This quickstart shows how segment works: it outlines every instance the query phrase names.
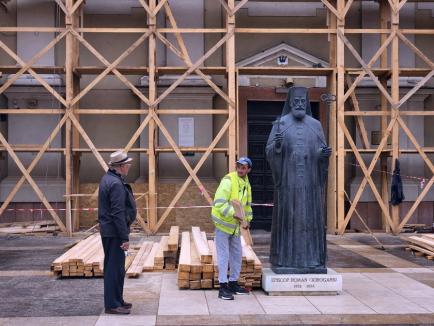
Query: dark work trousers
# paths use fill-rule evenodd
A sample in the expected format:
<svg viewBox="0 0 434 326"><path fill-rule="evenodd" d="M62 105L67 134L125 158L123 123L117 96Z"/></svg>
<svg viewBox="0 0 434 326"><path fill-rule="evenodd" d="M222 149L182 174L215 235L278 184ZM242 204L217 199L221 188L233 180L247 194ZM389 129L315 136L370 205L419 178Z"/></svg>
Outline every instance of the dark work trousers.
<svg viewBox="0 0 434 326"><path fill-rule="evenodd" d="M102 237L102 242L105 256L104 257L104 295L105 309L111 309L119 307L123 305L123 292L125 273L125 253L120 247L122 243L121 239L114 237Z"/></svg>

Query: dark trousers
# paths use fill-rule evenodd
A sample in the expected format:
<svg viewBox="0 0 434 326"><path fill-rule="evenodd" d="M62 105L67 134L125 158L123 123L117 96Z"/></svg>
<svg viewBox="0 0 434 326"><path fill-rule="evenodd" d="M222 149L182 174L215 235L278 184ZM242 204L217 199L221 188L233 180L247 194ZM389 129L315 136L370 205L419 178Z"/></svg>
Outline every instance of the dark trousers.
<svg viewBox="0 0 434 326"><path fill-rule="evenodd" d="M119 307L123 305L123 292L125 273L125 253L120 247L122 243L121 239L113 237L102 237L102 242L105 256L104 257L104 297L105 309L111 309Z"/></svg>

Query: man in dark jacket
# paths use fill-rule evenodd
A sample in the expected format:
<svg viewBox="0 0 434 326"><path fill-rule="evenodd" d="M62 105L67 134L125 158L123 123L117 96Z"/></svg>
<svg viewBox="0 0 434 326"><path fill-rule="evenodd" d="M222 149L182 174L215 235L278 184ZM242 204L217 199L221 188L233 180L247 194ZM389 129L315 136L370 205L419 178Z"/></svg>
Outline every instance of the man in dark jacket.
<svg viewBox="0 0 434 326"><path fill-rule="evenodd" d="M125 259L126 253L129 248L129 240L130 226L136 217L136 207L134 197L130 186L123 181L128 173L132 159L124 152L120 150L111 154L109 164L110 168L101 180L99 187L99 195L98 216L100 227L100 232L105 255L104 260L104 292L105 312L112 314L129 314L132 304L128 303L123 300L123 290L125 274Z"/></svg>

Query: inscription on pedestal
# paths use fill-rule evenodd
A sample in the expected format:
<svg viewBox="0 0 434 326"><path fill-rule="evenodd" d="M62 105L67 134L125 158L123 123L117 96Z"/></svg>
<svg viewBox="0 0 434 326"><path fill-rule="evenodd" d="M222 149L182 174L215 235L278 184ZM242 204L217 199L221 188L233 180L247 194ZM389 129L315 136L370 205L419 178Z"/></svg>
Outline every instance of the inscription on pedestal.
<svg viewBox="0 0 434 326"><path fill-rule="evenodd" d="M270 294L274 294L278 293L291 295L292 294L309 294L314 293L335 294L342 291L342 276L333 272L334 271L329 270L328 274L277 274L269 269L263 269L262 286L264 290Z"/></svg>

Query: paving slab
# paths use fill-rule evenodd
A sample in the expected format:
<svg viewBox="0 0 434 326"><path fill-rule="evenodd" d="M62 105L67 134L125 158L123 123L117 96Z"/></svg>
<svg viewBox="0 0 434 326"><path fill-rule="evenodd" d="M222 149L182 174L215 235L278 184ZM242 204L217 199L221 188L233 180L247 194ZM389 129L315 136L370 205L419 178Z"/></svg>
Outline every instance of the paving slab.
<svg viewBox="0 0 434 326"><path fill-rule="evenodd" d="M32 325L33 326L78 326L76 325L85 326L94 326L100 316L71 316L69 317L24 317L4 318L0 318L0 325L14 326Z"/></svg>
<svg viewBox="0 0 434 326"><path fill-rule="evenodd" d="M154 326L156 323L156 315L140 316L135 316L127 315L129 316L109 315L101 315L95 324L95 326Z"/></svg>
<svg viewBox="0 0 434 326"><path fill-rule="evenodd" d="M269 296L262 292L255 292L255 296L262 307L266 314L320 314L320 312L308 299L303 296Z"/></svg>
<svg viewBox="0 0 434 326"><path fill-rule="evenodd" d="M162 279L161 289L159 301L158 315L209 315L209 312L206 298L203 290L179 290L176 285L176 273L164 273Z"/></svg>
<svg viewBox="0 0 434 326"><path fill-rule="evenodd" d="M197 326L202 325L206 326L217 325L242 325L241 316L235 315L226 315L200 316L194 315L172 316L164 316L158 315L156 325L161 326L173 326L192 325ZM257 317L260 318L261 316Z"/></svg>
<svg viewBox="0 0 434 326"><path fill-rule="evenodd" d="M346 248L373 261L386 267L393 268L416 268L420 267L420 266L407 260L397 257L394 255L390 254L385 251L374 248L368 245L340 245L344 248Z"/></svg>
<svg viewBox="0 0 434 326"><path fill-rule="evenodd" d="M343 292L342 294L335 296L307 296L306 299L319 311L323 314L375 314L376 312L372 309L355 298L348 292Z"/></svg>
<svg viewBox="0 0 434 326"><path fill-rule="evenodd" d="M235 300L222 300L218 298L218 290L206 290L205 295L207 300L209 312L212 315L228 315L233 314L237 315L252 314L256 314L258 315L266 313L258 301L256 296L252 293L248 295L235 295Z"/></svg>

